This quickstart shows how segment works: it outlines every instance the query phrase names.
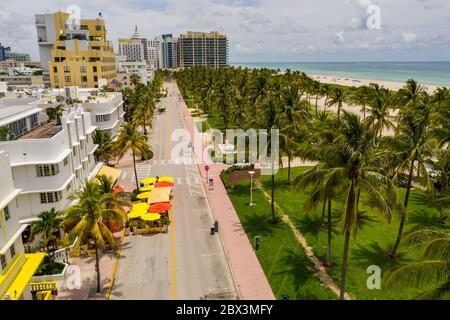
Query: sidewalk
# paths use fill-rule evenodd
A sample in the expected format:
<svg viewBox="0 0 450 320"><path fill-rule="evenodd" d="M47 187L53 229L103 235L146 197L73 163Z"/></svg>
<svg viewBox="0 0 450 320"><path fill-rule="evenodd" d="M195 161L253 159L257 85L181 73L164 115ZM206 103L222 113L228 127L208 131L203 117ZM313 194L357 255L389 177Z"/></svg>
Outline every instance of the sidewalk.
<svg viewBox="0 0 450 320"><path fill-rule="evenodd" d="M275 297L259 262L229 198L226 190L219 176L221 171L227 167L225 164L211 164L207 177L214 179L214 190L208 192L208 197L214 216L219 222L219 229L235 280L237 284L241 300L274 300ZM194 138L194 130L198 130L185 103L181 102L181 110L186 128L190 133ZM206 182L206 174L204 166L200 165L200 171L203 177ZM179 94L178 87L175 86L176 93Z"/></svg>

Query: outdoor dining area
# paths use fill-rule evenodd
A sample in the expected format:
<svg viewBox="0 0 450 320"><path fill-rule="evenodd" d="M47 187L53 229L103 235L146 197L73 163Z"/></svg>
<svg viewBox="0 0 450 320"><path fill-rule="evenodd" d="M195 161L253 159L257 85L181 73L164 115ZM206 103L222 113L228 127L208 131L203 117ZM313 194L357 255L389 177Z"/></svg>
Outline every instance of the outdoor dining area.
<svg viewBox="0 0 450 320"><path fill-rule="evenodd" d="M128 214L129 228L133 234L144 234L167 233L170 222L170 218L169 213L173 207L171 202L173 195L174 179L171 177L150 177L141 181L141 186L139 189L139 193L136 197L139 201L134 202Z"/></svg>

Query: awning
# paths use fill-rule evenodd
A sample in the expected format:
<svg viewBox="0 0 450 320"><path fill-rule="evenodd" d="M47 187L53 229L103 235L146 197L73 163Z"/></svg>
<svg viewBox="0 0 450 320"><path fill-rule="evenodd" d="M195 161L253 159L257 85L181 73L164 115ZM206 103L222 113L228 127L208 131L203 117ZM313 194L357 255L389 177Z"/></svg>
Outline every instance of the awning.
<svg viewBox="0 0 450 320"><path fill-rule="evenodd" d="M5 271L0 276L0 300L4 300L6 295L8 294L10 300L19 300L28 284L45 257L45 253L36 253L34 254L18 254Z"/></svg>
<svg viewBox="0 0 450 320"><path fill-rule="evenodd" d="M166 212L172 209L172 204L168 203L157 203L153 204L149 207L148 212L153 213L159 213Z"/></svg>
<svg viewBox="0 0 450 320"><path fill-rule="evenodd" d="M166 187L164 188L157 188L151 191L150 195L148 199L148 203L151 204L163 202L169 202L172 191L172 187Z"/></svg>
<svg viewBox="0 0 450 320"><path fill-rule="evenodd" d="M118 180L121 174L121 170L117 169L104 165L103 164L97 175L98 176L104 175L112 179L113 180Z"/></svg>
<svg viewBox="0 0 450 320"><path fill-rule="evenodd" d="M170 182L165 181L163 182L158 182L155 184L156 188L169 187L173 187L174 185L174 184Z"/></svg>

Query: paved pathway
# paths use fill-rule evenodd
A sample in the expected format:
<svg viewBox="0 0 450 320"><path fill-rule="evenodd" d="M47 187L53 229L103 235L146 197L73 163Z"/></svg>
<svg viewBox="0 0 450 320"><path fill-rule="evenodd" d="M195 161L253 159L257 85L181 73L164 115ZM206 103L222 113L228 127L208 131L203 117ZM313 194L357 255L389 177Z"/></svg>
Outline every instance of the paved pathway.
<svg viewBox="0 0 450 320"><path fill-rule="evenodd" d="M222 164L212 164L207 175L214 180L214 190L208 192L208 198L215 218L219 223L219 232L227 254L239 292L241 299L246 300L271 300L275 299L274 295L266 277L237 215L220 178L220 172L227 166ZM181 101L180 106L185 123L185 127L189 130L191 137L194 137L194 130L198 131L190 112L185 103ZM206 173L202 164L200 168L204 182L206 180ZM174 85L175 93L179 94L178 87Z"/></svg>

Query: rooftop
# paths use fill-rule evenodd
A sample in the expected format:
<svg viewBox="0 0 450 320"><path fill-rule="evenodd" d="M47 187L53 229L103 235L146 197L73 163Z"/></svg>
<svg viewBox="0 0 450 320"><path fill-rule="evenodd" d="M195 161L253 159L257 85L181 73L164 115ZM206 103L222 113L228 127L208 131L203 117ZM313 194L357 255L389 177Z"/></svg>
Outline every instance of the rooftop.
<svg viewBox="0 0 450 320"><path fill-rule="evenodd" d="M51 138L61 131L62 127L56 125L56 121L53 121L37 127L18 138L19 140L32 139L47 139Z"/></svg>
<svg viewBox="0 0 450 320"><path fill-rule="evenodd" d="M40 113L41 109L33 105L4 105L0 104L0 127L7 125L13 122L27 117L33 114Z"/></svg>

